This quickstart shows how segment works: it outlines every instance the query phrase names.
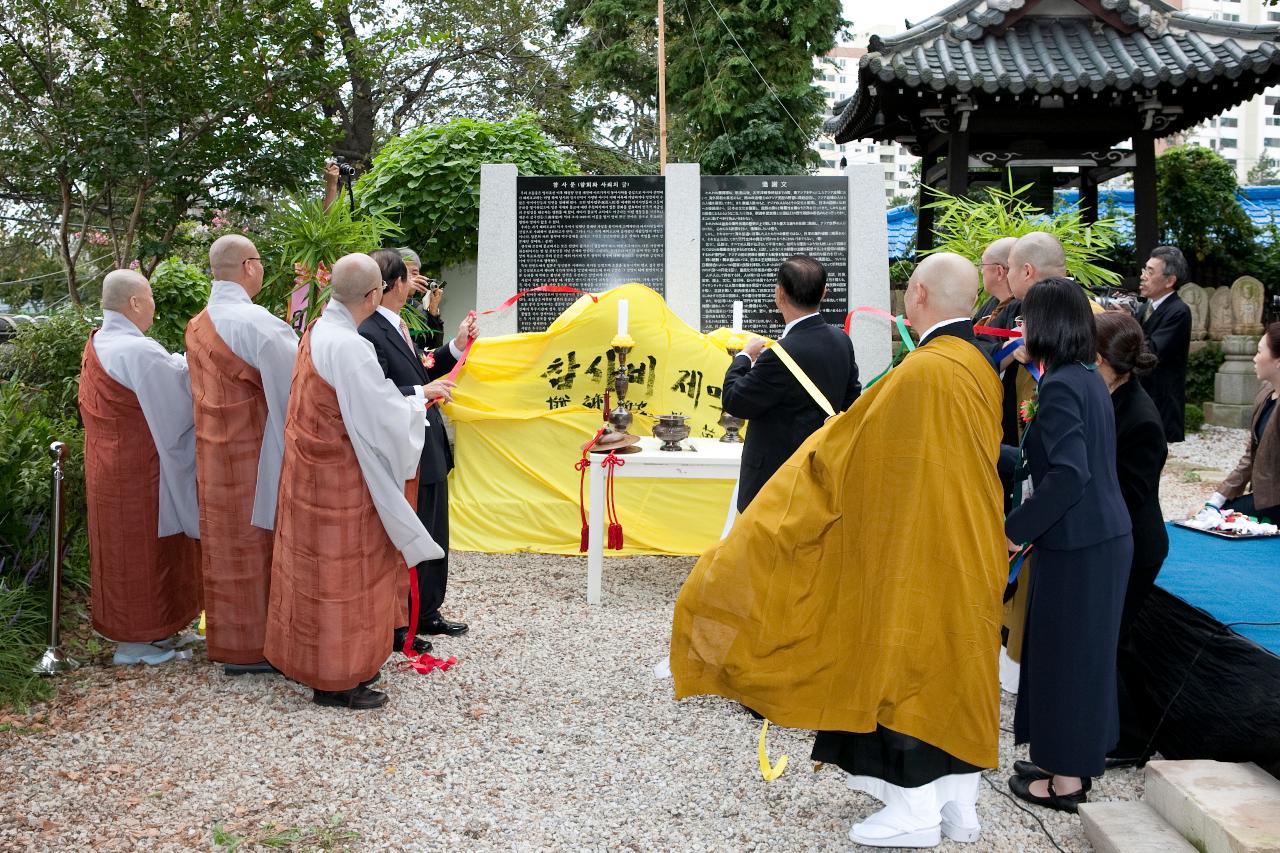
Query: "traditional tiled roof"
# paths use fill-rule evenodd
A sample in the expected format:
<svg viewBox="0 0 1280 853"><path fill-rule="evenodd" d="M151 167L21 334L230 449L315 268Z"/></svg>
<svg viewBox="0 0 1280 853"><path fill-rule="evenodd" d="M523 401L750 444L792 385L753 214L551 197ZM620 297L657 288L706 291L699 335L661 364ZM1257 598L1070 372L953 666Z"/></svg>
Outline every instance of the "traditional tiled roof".
<svg viewBox="0 0 1280 853"><path fill-rule="evenodd" d="M1280 24L1251 25L1210 20L1172 9L1163 2L1142 3L1135 0L1094 0L1089 4L1101 8L1107 17L1042 15L1035 0L961 0L903 33L887 39L872 38L868 53L859 62L859 92L837 105L825 129L840 141L874 134L880 98L878 87L895 84L912 88L972 95L1033 92L1045 95L1108 90L1153 91L1160 87L1238 78L1249 71L1258 76L1280 65ZM1059 10L1064 0L1055 0Z"/></svg>

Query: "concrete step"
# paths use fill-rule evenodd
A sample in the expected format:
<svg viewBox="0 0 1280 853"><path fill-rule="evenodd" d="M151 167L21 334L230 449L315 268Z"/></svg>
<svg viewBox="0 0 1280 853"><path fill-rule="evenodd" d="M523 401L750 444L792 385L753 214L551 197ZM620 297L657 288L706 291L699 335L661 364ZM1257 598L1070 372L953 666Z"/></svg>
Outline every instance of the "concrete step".
<svg viewBox="0 0 1280 853"><path fill-rule="evenodd" d="M1196 848L1147 804L1139 801L1122 802L1090 802L1079 807L1079 813L1085 833L1096 853L1195 853Z"/></svg>
<svg viewBox="0 0 1280 853"><path fill-rule="evenodd" d="M1147 764L1143 800L1197 848L1208 853L1280 853L1280 781L1252 763L1236 764L1204 760L1154 761Z"/></svg>

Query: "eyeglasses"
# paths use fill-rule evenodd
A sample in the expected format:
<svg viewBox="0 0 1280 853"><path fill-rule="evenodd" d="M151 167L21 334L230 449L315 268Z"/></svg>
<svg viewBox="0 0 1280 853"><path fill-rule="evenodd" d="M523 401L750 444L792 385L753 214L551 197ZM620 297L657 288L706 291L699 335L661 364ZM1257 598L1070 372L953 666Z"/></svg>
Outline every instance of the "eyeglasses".
<svg viewBox="0 0 1280 853"><path fill-rule="evenodd" d="M367 299L369 295L374 293L382 289L382 285L369 290L363 295L362 299Z"/></svg>
<svg viewBox="0 0 1280 853"><path fill-rule="evenodd" d="M247 263L251 261L257 261L261 262L263 258L255 256L255 257L246 258L242 262L242 264Z"/></svg>

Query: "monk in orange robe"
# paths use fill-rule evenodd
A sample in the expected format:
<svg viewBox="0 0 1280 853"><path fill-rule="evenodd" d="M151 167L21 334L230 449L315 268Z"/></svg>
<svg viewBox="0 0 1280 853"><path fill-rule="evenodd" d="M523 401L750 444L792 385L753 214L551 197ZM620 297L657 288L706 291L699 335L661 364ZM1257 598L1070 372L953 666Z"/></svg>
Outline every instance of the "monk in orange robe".
<svg viewBox="0 0 1280 853"><path fill-rule="evenodd" d="M425 400L421 395L405 396L383 373L372 346L356 330L378 307L382 290L381 272L372 257L348 254L334 265L331 278L332 296L323 313L302 338L287 419L265 653L283 674L313 688L316 704L353 709L369 709L384 706L387 694L371 689L390 650L390 641L404 597L402 580L410 568L445 553L429 535L406 496L406 485L416 473L426 433Z"/></svg>
<svg viewBox="0 0 1280 853"><path fill-rule="evenodd" d="M675 609L670 663L677 697L712 693L739 701L782 726L819 730L813 759L835 764L850 773L849 784L882 800L886 807L853 826L849 838L862 845L899 847L936 846L942 837L973 842L979 833L976 805L980 770L998 764L999 690L996 671L1002 594L1007 574L1001 491L995 467L1000 449L1002 388L994 368L975 342L970 314L977 295L977 271L967 259L943 252L920 263L906 292L906 312L922 344L860 397L848 412L834 416L779 469L721 542L702 556L680 592Z"/></svg>
<svg viewBox="0 0 1280 853"><path fill-rule="evenodd" d="M263 653L277 495L283 449L283 427L298 339L290 327L251 300L262 287L264 269L256 247L241 235L228 235L216 240L209 251L213 280L208 306L189 322L186 333L195 417L208 657L223 664L227 675L273 672Z"/></svg>
<svg viewBox="0 0 1280 853"><path fill-rule="evenodd" d="M195 490L195 460L190 385L184 357L169 354L156 340L143 336L154 320L155 305L147 279L137 272L119 269L105 276L102 295L103 323L85 346L78 394L85 431L85 469L90 555L92 622L97 633L120 644L115 663L159 663L175 656L168 638L190 624L201 609L199 521Z"/></svg>

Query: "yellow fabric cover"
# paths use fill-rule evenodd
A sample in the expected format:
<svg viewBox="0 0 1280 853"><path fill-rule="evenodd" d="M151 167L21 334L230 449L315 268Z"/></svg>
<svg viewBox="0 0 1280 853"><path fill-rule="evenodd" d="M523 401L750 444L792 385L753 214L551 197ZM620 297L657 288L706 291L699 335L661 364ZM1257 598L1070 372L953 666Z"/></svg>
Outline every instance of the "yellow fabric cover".
<svg viewBox="0 0 1280 853"><path fill-rule="evenodd" d="M660 295L641 284L627 284L599 294L598 304L583 295L543 332L478 339L459 377L453 403L445 409L455 426L455 467L449 481L451 546L456 549L496 553L526 551L559 554L579 554L581 524L578 503L580 448L602 424L602 401L607 386L612 397L613 355L609 344L617 332L618 299L629 301L629 334L637 343L628 355L631 382L626 399L635 417L630 432L650 436L655 415L675 412L690 416L691 436L720 437L720 387L730 360L725 347L735 337L725 329L703 336L670 311ZM732 480L618 479L614 491L625 534L625 550L606 554L699 554L719 537L729 508Z"/></svg>
<svg viewBox="0 0 1280 853"><path fill-rule="evenodd" d="M999 691L997 672L1001 595L1008 575L997 469L1002 391L997 375L975 346L955 337L941 336L908 355L900 365L807 440L764 487L724 540L703 555L677 597L670 661L677 698L711 693L742 702L777 724L795 728L869 732L879 725L920 739L976 766L997 766Z"/></svg>

